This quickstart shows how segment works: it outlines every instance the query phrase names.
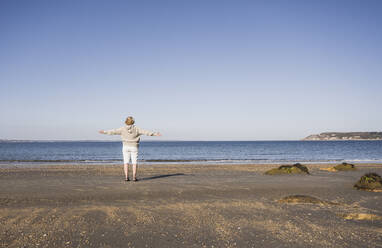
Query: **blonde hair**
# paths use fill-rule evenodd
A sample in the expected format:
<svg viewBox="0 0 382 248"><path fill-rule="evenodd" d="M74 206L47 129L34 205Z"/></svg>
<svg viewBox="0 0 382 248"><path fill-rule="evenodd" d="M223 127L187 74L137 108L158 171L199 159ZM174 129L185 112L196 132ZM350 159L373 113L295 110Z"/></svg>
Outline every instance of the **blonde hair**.
<svg viewBox="0 0 382 248"><path fill-rule="evenodd" d="M128 116L125 121L125 124L128 125L133 125L135 122L134 118L132 116Z"/></svg>

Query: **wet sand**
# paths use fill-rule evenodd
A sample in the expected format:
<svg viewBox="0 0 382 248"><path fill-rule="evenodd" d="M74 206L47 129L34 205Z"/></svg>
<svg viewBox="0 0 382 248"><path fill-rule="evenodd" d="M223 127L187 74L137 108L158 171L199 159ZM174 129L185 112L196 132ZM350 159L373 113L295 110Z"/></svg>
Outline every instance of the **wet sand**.
<svg viewBox="0 0 382 248"><path fill-rule="evenodd" d="M382 175L382 165L374 164L356 165L360 170L349 172L331 172L318 170L329 165L306 164L312 175L286 175L272 176L262 175L265 171L279 165L141 165L139 172L140 182L123 182L122 166L83 166L73 165L30 168L0 169L0 247L294 247L382 247L382 220L375 218L367 220L352 220L344 217L360 214L382 216L382 193L358 191L353 188L354 183L366 172L375 172ZM281 198L295 194L312 196L334 204L288 204L278 202Z"/></svg>

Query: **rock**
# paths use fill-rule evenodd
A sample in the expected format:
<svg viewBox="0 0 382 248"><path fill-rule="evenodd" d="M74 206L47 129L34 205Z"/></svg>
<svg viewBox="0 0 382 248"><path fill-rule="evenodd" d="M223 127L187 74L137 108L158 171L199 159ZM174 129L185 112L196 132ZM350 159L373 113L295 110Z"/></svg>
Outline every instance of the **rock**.
<svg viewBox="0 0 382 248"><path fill-rule="evenodd" d="M269 170L265 172L266 175L270 175L287 174L310 174L307 167L298 163L297 163L293 165L282 165L278 168L276 168Z"/></svg>
<svg viewBox="0 0 382 248"><path fill-rule="evenodd" d="M356 189L361 190L377 192L381 192L382 190L382 177L375 173L368 173L363 176L360 179L354 186Z"/></svg>
<svg viewBox="0 0 382 248"><path fill-rule="evenodd" d="M343 163L333 167L336 171L348 171L357 170L357 169L353 164L349 164L345 162Z"/></svg>
<svg viewBox="0 0 382 248"><path fill-rule="evenodd" d="M343 171L353 171L358 169L352 164L349 164L345 162L344 163L337 165L333 167L326 168L322 168L319 170L324 170L332 172Z"/></svg>
<svg viewBox="0 0 382 248"><path fill-rule="evenodd" d="M303 203L315 204L326 205L338 205L338 203L335 203L328 201L321 200L317 198L311 196L303 195L293 195L282 198L277 202L281 203L290 203L294 204Z"/></svg>

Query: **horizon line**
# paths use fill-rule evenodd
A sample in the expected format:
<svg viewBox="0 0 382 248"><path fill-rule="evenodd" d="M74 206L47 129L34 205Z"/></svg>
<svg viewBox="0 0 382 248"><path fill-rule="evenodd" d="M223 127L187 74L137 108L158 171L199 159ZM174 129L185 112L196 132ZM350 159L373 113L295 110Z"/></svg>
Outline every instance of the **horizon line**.
<svg viewBox="0 0 382 248"><path fill-rule="evenodd" d="M122 142L122 140L113 140L93 139L0 139L0 142L9 141L21 141L42 142L69 142L73 141L84 142ZM177 142L181 141L188 142L219 142L240 141L300 141L303 139L273 139L265 140L267 139L251 140L186 140L188 139L182 140L174 139L168 140L142 140L139 142Z"/></svg>

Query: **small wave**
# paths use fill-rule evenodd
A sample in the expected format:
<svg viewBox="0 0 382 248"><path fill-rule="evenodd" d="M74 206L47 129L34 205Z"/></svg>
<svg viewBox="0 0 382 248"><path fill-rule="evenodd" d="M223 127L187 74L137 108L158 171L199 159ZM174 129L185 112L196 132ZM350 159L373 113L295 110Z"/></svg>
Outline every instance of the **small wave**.
<svg viewBox="0 0 382 248"><path fill-rule="evenodd" d="M382 157L381 159L357 159L345 160L343 161L352 162L380 162L382 161Z"/></svg>
<svg viewBox="0 0 382 248"><path fill-rule="evenodd" d="M269 159L143 159L142 162L181 162L209 162L230 161L264 161Z"/></svg>

